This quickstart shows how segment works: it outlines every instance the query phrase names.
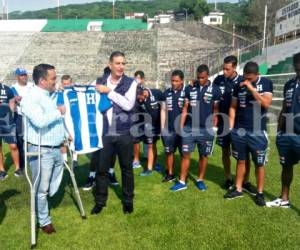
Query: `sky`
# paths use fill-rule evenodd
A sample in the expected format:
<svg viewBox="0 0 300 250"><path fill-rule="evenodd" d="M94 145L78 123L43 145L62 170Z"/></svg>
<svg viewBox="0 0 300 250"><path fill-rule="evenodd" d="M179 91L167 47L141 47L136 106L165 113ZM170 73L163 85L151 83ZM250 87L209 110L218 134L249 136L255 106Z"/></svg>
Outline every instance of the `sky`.
<svg viewBox="0 0 300 250"><path fill-rule="evenodd" d="M52 8L57 6L57 1L59 0L4 0L7 2L8 10L9 12L18 10L22 11L31 10L35 10L47 8ZM85 3L92 2L100 2L104 0L60 0L60 5L75 4ZM236 2L239 0L218 0L218 2ZM214 2L214 0L208 0L208 2ZM113 0L108 0L111 1Z"/></svg>

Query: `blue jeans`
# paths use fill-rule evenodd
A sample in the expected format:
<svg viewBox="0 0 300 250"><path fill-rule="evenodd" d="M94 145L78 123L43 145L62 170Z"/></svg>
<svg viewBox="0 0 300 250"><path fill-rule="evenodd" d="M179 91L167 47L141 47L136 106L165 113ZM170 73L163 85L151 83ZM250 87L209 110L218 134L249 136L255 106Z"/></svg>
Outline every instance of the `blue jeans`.
<svg viewBox="0 0 300 250"><path fill-rule="evenodd" d="M52 196L57 192L61 182L63 174L63 160L61 152L59 148L55 149L45 148L41 148L41 168L40 177L37 183L36 196L36 202L38 222L41 227L47 225L51 223L51 218L49 214L47 195ZM38 174L38 157L34 156L29 158L29 162L31 167L33 183L36 179ZM36 146L30 145L28 149L31 152L36 152L39 148Z"/></svg>

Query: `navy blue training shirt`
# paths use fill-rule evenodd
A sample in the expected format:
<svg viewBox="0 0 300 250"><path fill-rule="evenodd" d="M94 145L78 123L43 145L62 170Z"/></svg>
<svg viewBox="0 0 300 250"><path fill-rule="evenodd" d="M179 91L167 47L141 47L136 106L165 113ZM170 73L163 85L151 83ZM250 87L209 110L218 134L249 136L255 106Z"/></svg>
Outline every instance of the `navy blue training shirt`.
<svg viewBox="0 0 300 250"><path fill-rule="evenodd" d="M285 91L283 91L285 104L283 112L283 116L285 114L293 114L294 118L293 120L286 120L284 125L282 129L283 129L283 132L286 132L300 134L300 81L298 78L294 78L285 83L284 90ZM293 131L286 131L287 124L291 123L292 121L292 127Z"/></svg>
<svg viewBox="0 0 300 250"><path fill-rule="evenodd" d="M14 98L14 95L12 90L7 86L1 83L0 84L0 125L11 125L13 122L13 113L10 108L9 105L9 101Z"/></svg>
<svg viewBox="0 0 300 250"><path fill-rule="evenodd" d="M209 82L202 87L197 80L193 85L186 87L186 101L188 101L188 113L185 125L186 126L198 128L211 128L213 125L212 115L214 110L214 104L220 101L221 96L221 92L219 87Z"/></svg>
<svg viewBox="0 0 300 250"><path fill-rule="evenodd" d="M164 92L163 96L166 103L166 107L168 120L168 130L172 132L174 132L176 128L178 129L180 124L180 120L179 116L181 115L184 104L185 96L185 87L184 85L182 89L177 91L173 90L173 88L169 88ZM178 122L177 123L177 124L174 123Z"/></svg>
<svg viewBox="0 0 300 250"><path fill-rule="evenodd" d="M239 83L239 85L235 86L233 96L233 98L237 98L237 108L235 118L235 123L234 127L237 129L242 128L246 130L251 132L258 131L262 131L266 130L267 119L266 115L267 113L267 109L263 108L255 99L250 91L245 86L241 87ZM266 78L262 77L258 77L257 81L251 84L256 88L257 92L262 95L265 93L273 93L273 85L272 81Z"/></svg>

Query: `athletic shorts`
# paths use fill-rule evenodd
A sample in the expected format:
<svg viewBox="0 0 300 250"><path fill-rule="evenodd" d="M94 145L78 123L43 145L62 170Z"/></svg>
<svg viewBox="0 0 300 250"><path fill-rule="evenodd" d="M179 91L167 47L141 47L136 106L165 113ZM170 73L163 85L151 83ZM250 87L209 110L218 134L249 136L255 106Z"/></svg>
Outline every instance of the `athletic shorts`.
<svg viewBox="0 0 300 250"><path fill-rule="evenodd" d="M267 157L268 141L267 135L265 131L251 132L243 130L244 133L240 132L236 129L232 129L231 133L232 147L232 156L238 160L246 160L250 157L247 156L250 154L254 163L257 167L264 166L267 161Z"/></svg>
<svg viewBox="0 0 300 250"><path fill-rule="evenodd" d="M283 133L279 133L276 138L276 144L280 159L280 164L283 166L292 166L298 163L300 159L300 136L296 135L288 135Z"/></svg>
<svg viewBox="0 0 300 250"><path fill-rule="evenodd" d="M182 153L190 153L194 152L196 146L197 146L199 155L202 156L208 156L212 154L214 146L214 134L213 129L200 128L200 129L194 131L189 127L184 127L182 135Z"/></svg>

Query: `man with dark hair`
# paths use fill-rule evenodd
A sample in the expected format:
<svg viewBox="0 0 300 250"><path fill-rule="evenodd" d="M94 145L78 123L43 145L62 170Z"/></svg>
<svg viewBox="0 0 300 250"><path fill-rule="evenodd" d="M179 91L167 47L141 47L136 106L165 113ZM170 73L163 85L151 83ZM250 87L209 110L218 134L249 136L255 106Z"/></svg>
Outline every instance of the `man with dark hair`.
<svg viewBox="0 0 300 250"><path fill-rule="evenodd" d="M175 158L175 154L177 147L181 155L181 149L182 141L181 137L179 133L180 129L180 118L182 111L184 103L185 94L184 77L184 73L180 70L174 70L171 75L171 87L167 89L164 93L164 101L161 105L161 131L162 139L165 151L166 159L166 174L162 182L170 182L175 180L174 168Z"/></svg>
<svg viewBox="0 0 300 250"><path fill-rule="evenodd" d="M231 130L231 135L233 150L233 156L237 159L236 184L235 182L236 187L230 190L223 198L232 199L244 196L243 195L242 190L242 186L245 176L246 162L250 153L256 168L255 170L257 181L257 185L256 204L259 206L265 206L264 193L263 195L264 179L264 166L266 162L268 143L266 132L267 116L267 111L272 102L273 85L271 81L265 78L259 76L259 68L256 62L249 62L245 65L244 70L243 81L237 85L234 89L229 115L229 127Z"/></svg>
<svg viewBox="0 0 300 250"><path fill-rule="evenodd" d="M37 152L39 143L39 130L41 134L41 155L40 176L39 173L39 164L37 156L30 156L29 161L32 173L33 182L37 181L38 185L36 192L37 198L37 214L39 225L44 233L49 234L56 232L52 224L49 212L47 199L48 193L51 198L57 191L61 182L63 174L63 161L60 149L64 141L66 133L63 123L63 114L66 112L63 106L58 106L49 95L55 91L56 83L56 74L54 66L46 64L41 64L34 67L33 74L35 85L27 95L23 97L20 103L22 114L26 116L28 120L27 127L28 129L27 140L29 144L27 149L31 152Z"/></svg>
<svg viewBox="0 0 300 250"><path fill-rule="evenodd" d="M300 110L300 53L294 55L293 60L294 68L296 73L296 77L290 80L285 84L283 94L284 98L281 112L280 113L278 123L278 135L277 133L276 143L280 158L280 164L282 165L281 184L281 195L276 199L272 201L266 203L267 207L275 207L290 208L289 196L290 186L292 182L293 176L293 166L299 162L300 158L300 116L299 118Z"/></svg>
<svg viewBox="0 0 300 250"><path fill-rule="evenodd" d="M161 170L159 165L157 162L157 150L156 143L159 139L160 131L160 111L161 101L163 101L163 95L161 91L157 89L151 89L140 86L137 93L137 103L139 110L139 115L142 114L143 118L142 135L140 136L140 140L147 144L148 149L147 166L141 174L140 172L140 176L148 176L152 175L153 169L159 172Z"/></svg>
<svg viewBox="0 0 300 250"><path fill-rule="evenodd" d="M111 70L111 74L107 77L106 85L102 84L98 84L96 87L99 92L102 93L108 94L108 97L112 103L112 105L103 115L103 149L100 150L99 161L96 174L96 193L95 197L96 203L91 213L94 214L99 214L106 205L108 194L108 170L112 165L112 161L117 154L121 169L123 197L123 212L126 214L133 212L134 182L134 178L132 166L133 146L132 138L130 134L131 122L131 118L136 99L136 93L137 83L134 79L127 77L124 73L126 63L124 53L116 51L111 54L109 62L109 66Z"/></svg>
<svg viewBox="0 0 300 250"><path fill-rule="evenodd" d="M142 111L138 102L136 102L135 108L136 120L134 121L134 125L137 125L137 127L136 135L133 134L134 152L134 156L132 166L135 169L142 167L140 163L140 144L143 140L144 135L143 137L144 132L143 130L143 126L138 126L138 125L144 122ZM145 81L145 75L143 71L136 71L134 75L135 80L138 82L138 89L143 89L143 88ZM143 146L144 152L144 156L145 154L145 149L147 148L146 152L148 156L148 148L146 143L143 143L144 147Z"/></svg>
<svg viewBox="0 0 300 250"><path fill-rule="evenodd" d="M237 74L236 69L238 61L236 56L231 55L224 59L223 70L223 74L216 77L213 83L214 84L219 86L222 94L220 102L220 107L218 120L217 143L222 149L222 160L224 168L225 178L225 189L228 189L234 185L231 174L231 162L230 158L231 154L231 140L229 128L229 110L232 98L233 90L235 86L242 82L243 77ZM245 181L243 184L243 190L251 194L256 195L256 188L249 182L250 164L250 160L247 160L246 165L246 172Z"/></svg>
<svg viewBox="0 0 300 250"><path fill-rule="evenodd" d="M197 72L197 81L194 82L193 86L189 85L186 89L185 98L185 103L182 112L180 124L182 131L182 154L180 180L170 189L174 192L187 189L186 181L190 164L190 155L195 150L195 146L197 145L199 154L199 174L196 183L197 188L201 191L205 191L207 188L204 182L205 175L208 162L208 156L212 154L213 150L214 132L218 123L217 116L221 92L218 86L212 84L209 80L209 70L208 66L203 64L198 67Z"/></svg>

